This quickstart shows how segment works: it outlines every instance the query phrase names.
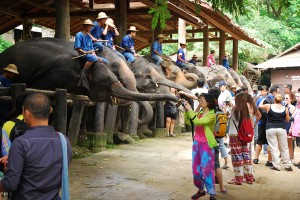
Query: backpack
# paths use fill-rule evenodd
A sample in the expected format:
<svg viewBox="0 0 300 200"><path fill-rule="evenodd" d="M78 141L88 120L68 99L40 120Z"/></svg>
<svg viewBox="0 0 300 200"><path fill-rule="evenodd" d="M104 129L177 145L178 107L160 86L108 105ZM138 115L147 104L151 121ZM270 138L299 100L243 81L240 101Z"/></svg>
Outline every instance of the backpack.
<svg viewBox="0 0 300 200"><path fill-rule="evenodd" d="M227 116L223 111L217 108L215 113L216 115L216 121L214 130L214 134L216 138L223 138L226 134L228 117Z"/></svg>
<svg viewBox="0 0 300 200"><path fill-rule="evenodd" d="M16 138L24 134L27 130L27 126L24 120L25 119L21 120L17 118L16 118L12 120L11 121L15 122L15 126L12 129L10 133L10 140L11 142Z"/></svg>
<svg viewBox="0 0 300 200"><path fill-rule="evenodd" d="M235 126L238 131L238 138L242 141L247 143L252 142L254 135L254 126L253 128L252 123L250 119L251 118L246 118L248 119L243 119L243 120L240 125L238 129L237 127L234 121L233 121Z"/></svg>

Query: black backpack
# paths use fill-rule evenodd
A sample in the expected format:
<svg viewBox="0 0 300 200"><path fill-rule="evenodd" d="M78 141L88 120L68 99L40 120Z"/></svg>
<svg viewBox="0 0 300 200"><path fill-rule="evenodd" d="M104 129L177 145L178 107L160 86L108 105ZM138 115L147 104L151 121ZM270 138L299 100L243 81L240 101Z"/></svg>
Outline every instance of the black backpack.
<svg viewBox="0 0 300 200"><path fill-rule="evenodd" d="M16 118L10 121L16 122L15 123L15 125L12 129L10 135L10 140L11 142L16 138L24 134L27 130L27 126L24 120L25 119L21 120L17 118Z"/></svg>

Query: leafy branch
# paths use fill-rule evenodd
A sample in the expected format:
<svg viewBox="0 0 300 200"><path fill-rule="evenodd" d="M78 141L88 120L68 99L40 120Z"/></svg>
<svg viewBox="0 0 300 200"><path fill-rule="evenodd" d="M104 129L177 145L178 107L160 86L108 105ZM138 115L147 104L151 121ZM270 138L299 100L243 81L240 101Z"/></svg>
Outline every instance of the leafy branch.
<svg viewBox="0 0 300 200"><path fill-rule="evenodd" d="M159 22L162 29L166 28L166 21L170 19L171 18L171 14L169 10L168 9L168 4L167 6L168 0L155 0L155 6L154 8L150 8L149 13L152 14L153 14L152 23L151 25L152 29L155 29L157 26Z"/></svg>

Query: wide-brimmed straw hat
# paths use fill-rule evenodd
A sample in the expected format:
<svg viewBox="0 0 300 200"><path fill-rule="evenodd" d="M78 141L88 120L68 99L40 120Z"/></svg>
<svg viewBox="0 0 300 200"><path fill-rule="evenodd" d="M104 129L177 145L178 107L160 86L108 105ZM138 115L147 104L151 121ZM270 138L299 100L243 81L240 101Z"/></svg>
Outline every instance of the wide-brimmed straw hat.
<svg viewBox="0 0 300 200"><path fill-rule="evenodd" d="M130 26L130 28L126 30L128 31L132 31L137 32L138 31L135 26Z"/></svg>
<svg viewBox="0 0 300 200"><path fill-rule="evenodd" d="M182 45L186 45L186 42L181 42L178 44Z"/></svg>
<svg viewBox="0 0 300 200"><path fill-rule="evenodd" d="M107 13L101 12L98 14L98 16L96 20L97 20L105 18L110 18L105 14Z"/></svg>
<svg viewBox="0 0 300 200"><path fill-rule="evenodd" d="M4 70L12 73L19 74L18 69L17 71L17 66L13 64L9 64L8 66L3 69Z"/></svg>
<svg viewBox="0 0 300 200"><path fill-rule="evenodd" d="M108 18L105 23L106 24L111 27L114 28L116 28L115 24L114 26L114 21L110 18Z"/></svg>
<svg viewBox="0 0 300 200"><path fill-rule="evenodd" d="M193 54L192 58L196 58L199 57L195 54Z"/></svg>
<svg viewBox="0 0 300 200"><path fill-rule="evenodd" d="M89 19L86 19L83 23L83 25L90 25L94 26L93 22Z"/></svg>
<svg viewBox="0 0 300 200"><path fill-rule="evenodd" d="M161 38L164 39L166 37L162 34L158 34L157 38Z"/></svg>

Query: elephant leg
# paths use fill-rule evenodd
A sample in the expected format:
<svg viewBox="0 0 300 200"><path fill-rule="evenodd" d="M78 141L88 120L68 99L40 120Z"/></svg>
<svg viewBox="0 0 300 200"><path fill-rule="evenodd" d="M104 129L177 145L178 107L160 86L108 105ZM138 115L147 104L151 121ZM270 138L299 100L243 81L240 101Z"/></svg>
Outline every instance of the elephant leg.
<svg viewBox="0 0 300 200"><path fill-rule="evenodd" d="M80 140L88 139L86 137L86 126L88 118L88 107L85 107L83 113L81 122L80 126L79 137Z"/></svg>

